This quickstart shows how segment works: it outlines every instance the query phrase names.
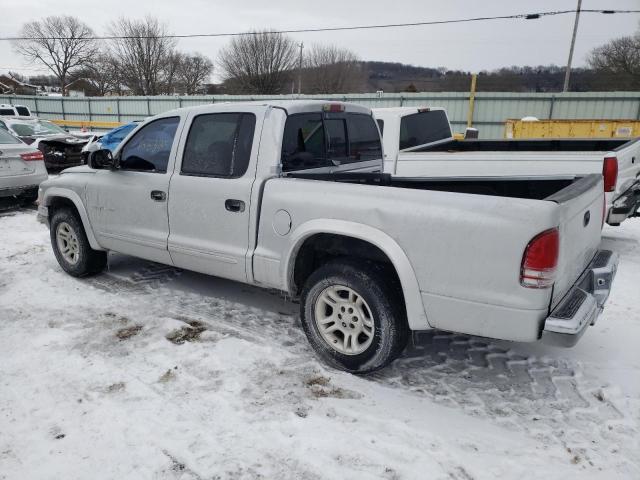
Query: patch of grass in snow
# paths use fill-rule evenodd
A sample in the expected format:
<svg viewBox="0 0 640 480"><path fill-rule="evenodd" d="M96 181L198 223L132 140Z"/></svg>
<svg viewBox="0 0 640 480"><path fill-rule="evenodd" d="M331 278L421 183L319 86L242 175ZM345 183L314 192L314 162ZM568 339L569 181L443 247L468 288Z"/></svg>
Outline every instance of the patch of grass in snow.
<svg viewBox="0 0 640 480"><path fill-rule="evenodd" d="M115 335L120 341L126 340L138 334L142 329L142 325L132 325L134 326L125 327L118 330Z"/></svg>
<svg viewBox="0 0 640 480"><path fill-rule="evenodd" d="M200 336L207 328L202 322L195 320L188 320L186 325L178 329L173 331L166 335L167 340L175 344L184 344L186 341L191 342L200 340Z"/></svg>
<svg viewBox="0 0 640 480"><path fill-rule="evenodd" d="M309 390L311 394L314 398L324 398L328 397L344 399L357 399L362 398L362 394L331 385L329 378L319 375L313 375L308 377L304 380L304 384Z"/></svg>
<svg viewBox="0 0 640 480"><path fill-rule="evenodd" d="M162 383L166 383L174 379L175 379L176 375L177 366L176 366L172 369L168 369L164 374L159 377L158 382Z"/></svg>

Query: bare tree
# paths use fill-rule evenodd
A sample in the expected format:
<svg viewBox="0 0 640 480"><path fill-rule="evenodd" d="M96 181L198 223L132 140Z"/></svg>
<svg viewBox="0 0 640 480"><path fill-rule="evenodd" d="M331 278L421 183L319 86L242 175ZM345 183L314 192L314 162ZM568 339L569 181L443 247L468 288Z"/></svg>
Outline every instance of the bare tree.
<svg viewBox="0 0 640 480"><path fill-rule="evenodd" d="M258 31L233 38L228 46L222 49L219 55L219 65L222 71L223 77L228 83L235 86L239 93L270 94L281 93L289 83L292 71L296 63L296 49L295 44L291 38L282 34L268 31Z"/></svg>
<svg viewBox="0 0 640 480"><path fill-rule="evenodd" d="M23 39L14 41L14 48L16 52L24 56L27 60L41 62L57 77L63 95L68 78L73 72L88 64L93 58L97 50L95 42L92 38L95 34L91 28L73 16L50 16L42 20L28 23L23 26L20 35Z"/></svg>
<svg viewBox="0 0 640 480"><path fill-rule="evenodd" d="M616 74L626 75L632 78L635 85L640 85L640 30L636 35L623 37L612 40L606 44L596 48L591 52L588 58L589 65L594 69Z"/></svg>
<svg viewBox="0 0 640 480"><path fill-rule="evenodd" d="M349 91L357 91L364 81L364 74L357 55L349 50L334 46L314 45L305 59L304 64L305 70L303 74L303 80L304 90L310 93L345 93Z"/></svg>
<svg viewBox="0 0 640 480"><path fill-rule="evenodd" d="M176 43L175 39L167 37L167 27L156 19L148 16L143 20L133 20L123 17L112 23L109 29L111 36L122 37L112 41L111 53L117 61L124 76L123 81L136 95L156 95L166 90L167 78L167 66L171 65L171 60Z"/></svg>
<svg viewBox="0 0 640 480"><path fill-rule="evenodd" d="M98 96L103 96L109 93L119 93L121 90L122 82L119 64L116 59L106 53L98 53L91 63L87 65L75 75L78 79L83 78L92 86Z"/></svg>
<svg viewBox="0 0 640 480"><path fill-rule="evenodd" d="M186 94L196 94L209 79L213 71L213 65L210 59L198 53L188 54L183 56L178 76Z"/></svg>

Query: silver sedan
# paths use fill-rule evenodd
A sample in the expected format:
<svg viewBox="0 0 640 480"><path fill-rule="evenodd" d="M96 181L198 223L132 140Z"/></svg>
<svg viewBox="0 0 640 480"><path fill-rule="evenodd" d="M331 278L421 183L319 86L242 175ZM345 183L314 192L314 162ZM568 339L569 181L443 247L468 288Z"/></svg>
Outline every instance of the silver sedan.
<svg viewBox="0 0 640 480"><path fill-rule="evenodd" d="M48 178L42 152L32 146L26 144L5 130L0 129L0 197L15 197L26 203L33 203L37 198L39 184Z"/></svg>

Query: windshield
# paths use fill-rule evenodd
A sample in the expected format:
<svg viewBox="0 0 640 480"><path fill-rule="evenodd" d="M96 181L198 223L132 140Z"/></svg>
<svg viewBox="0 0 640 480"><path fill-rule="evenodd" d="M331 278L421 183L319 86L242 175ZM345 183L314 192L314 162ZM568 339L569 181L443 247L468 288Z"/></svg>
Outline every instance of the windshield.
<svg viewBox="0 0 640 480"><path fill-rule="evenodd" d="M0 129L0 144L18 144L22 143L21 141L9 133L5 131L2 129Z"/></svg>
<svg viewBox="0 0 640 480"><path fill-rule="evenodd" d="M10 124L10 128L20 137L27 136L43 136L55 134L66 134L67 132L59 126L47 121L33 121L35 122L13 123Z"/></svg>

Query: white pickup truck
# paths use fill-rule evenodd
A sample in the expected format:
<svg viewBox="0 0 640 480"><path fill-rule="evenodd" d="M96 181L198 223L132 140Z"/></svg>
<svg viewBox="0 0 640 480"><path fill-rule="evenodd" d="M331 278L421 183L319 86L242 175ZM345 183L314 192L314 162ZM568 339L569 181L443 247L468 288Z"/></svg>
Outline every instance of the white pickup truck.
<svg viewBox="0 0 640 480"><path fill-rule="evenodd" d="M629 217L636 216L640 203L640 139L528 140L455 140L445 110L441 108L400 107L373 109L374 113L384 137L385 171L397 177L409 177L414 176L451 181L456 178L461 182L480 182L497 178L528 179L545 178L550 180L571 178L592 173L603 174L607 202L606 209L606 222L611 225L618 225Z"/></svg>
<svg viewBox="0 0 640 480"><path fill-rule="evenodd" d="M402 352L411 330L439 329L517 341L536 341L541 338L571 346L599 314L608 295L619 258L612 252L599 250L602 223L603 187L601 175L550 181L494 180L500 194L482 189L460 193L458 181L433 191L431 182L415 178L396 180L383 172L381 139L370 110L357 105L316 101L293 101L210 105L175 110L150 118L130 133L114 153L104 150L91 153L88 166L71 168L43 183L39 193L39 219L49 223L53 251L62 269L74 276L99 273L106 265L109 250L263 287L279 289L300 299L302 325L313 348L327 363L348 371L362 373L381 368Z"/></svg>

